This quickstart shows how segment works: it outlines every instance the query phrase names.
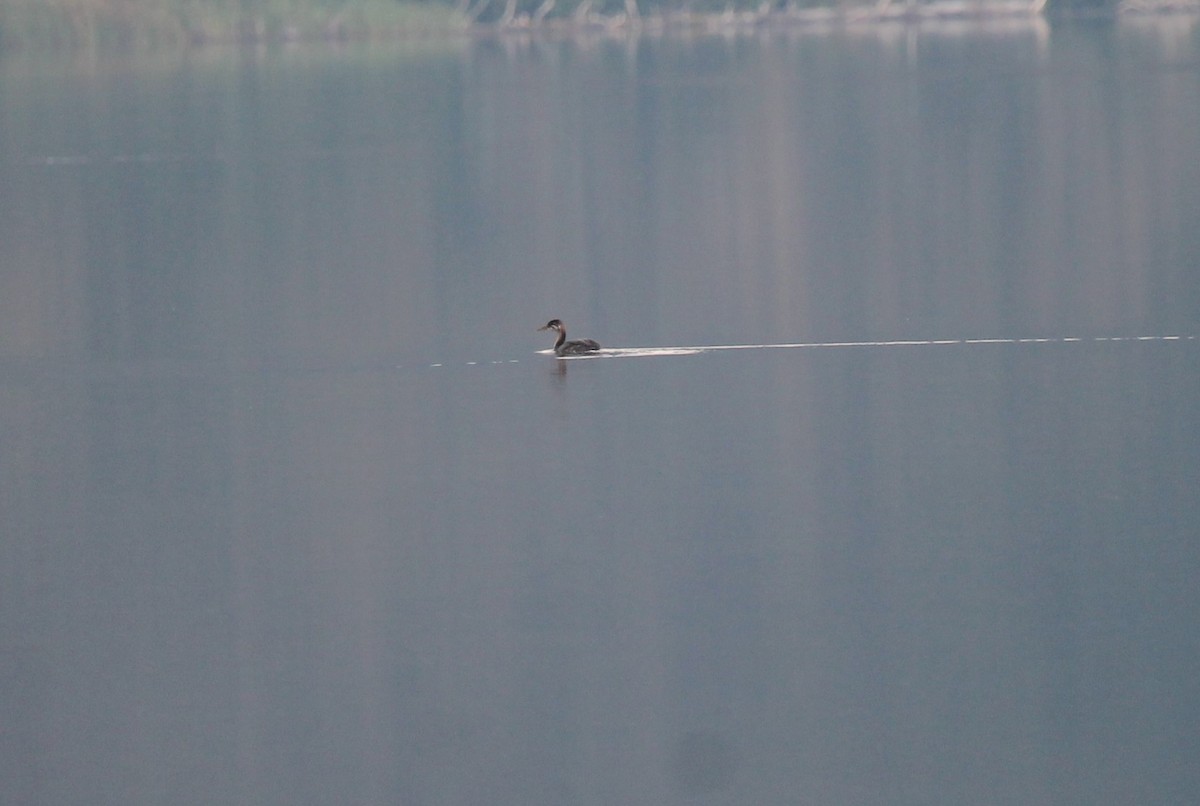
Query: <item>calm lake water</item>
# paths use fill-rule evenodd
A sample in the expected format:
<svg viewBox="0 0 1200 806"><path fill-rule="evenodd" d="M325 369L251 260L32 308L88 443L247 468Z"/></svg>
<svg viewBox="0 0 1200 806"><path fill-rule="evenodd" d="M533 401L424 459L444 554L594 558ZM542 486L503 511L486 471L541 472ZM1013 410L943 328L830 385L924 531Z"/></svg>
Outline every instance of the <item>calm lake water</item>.
<svg viewBox="0 0 1200 806"><path fill-rule="evenodd" d="M1200 30L1178 20L863 28L685 39L454 42L399 46L202 51L168 58L0 59L0 802L18 804L1161 804L1194 802L1200 779ZM613 348L809 344L558 362L537 327L553 317Z"/></svg>

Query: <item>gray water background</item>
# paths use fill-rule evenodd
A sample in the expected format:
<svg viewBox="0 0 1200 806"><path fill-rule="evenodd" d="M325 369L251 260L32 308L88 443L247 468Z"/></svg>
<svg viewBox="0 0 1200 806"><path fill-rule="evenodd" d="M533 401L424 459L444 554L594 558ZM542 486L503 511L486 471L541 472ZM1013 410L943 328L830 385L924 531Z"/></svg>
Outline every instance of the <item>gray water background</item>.
<svg viewBox="0 0 1200 806"><path fill-rule="evenodd" d="M896 26L670 39L524 39L197 51L181 55L0 58L0 802L17 804L670 804L1191 803L1200 791L1200 271L1200 33L1178 20ZM706 352L697 355L555 361L536 327L552 317L610 347L902 341L915 344Z"/></svg>

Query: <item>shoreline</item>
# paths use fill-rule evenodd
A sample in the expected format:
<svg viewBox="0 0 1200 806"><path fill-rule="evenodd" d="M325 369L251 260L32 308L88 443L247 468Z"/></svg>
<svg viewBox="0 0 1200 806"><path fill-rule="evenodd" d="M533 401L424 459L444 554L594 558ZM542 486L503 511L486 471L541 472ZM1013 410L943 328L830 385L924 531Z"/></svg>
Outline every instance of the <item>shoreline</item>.
<svg viewBox="0 0 1200 806"><path fill-rule="evenodd" d="M800 7L790 3L784 7L702 12L675 10L638 13L636 3L627 3L628 11L603 14L592 11L586 1L575 13L544 17L513 13L515 3L500 9L505 0L477 0L475 9L369 0L349 11L319 12L298 9L291 14L221 15L214 12L172 11L166 4L151 10L133 0L98 4L85 0L6 0L0 20L0 54L33 51L61 52L108 48L144 50L237 45L273 45L297 43L345 43L399 41L440 37L568 36L581 35L713 35L765 30L830 30L877 24L978 23L1045 19L1047 0L881 0L872 4ZM1200 14L1200 0L1121 0L1102 14L1114 18ZM481 11L501 11L498 20L478 22ZM1068 9L1053 16L1075 17Z"/></svg>
<svg viewBox="0 0 1200 806"><path fill-rule="evenodd" d="M0 0L0 53L36 51L73 51L108 48L145 50L230 45L284 44L288 43L378 41L468 33L470 20L448 5L387 0L362 0L339 9L309 8L299 0L277 4L256 13L230 13L216 6L197 3L181 5L175 0Z"/></svg>

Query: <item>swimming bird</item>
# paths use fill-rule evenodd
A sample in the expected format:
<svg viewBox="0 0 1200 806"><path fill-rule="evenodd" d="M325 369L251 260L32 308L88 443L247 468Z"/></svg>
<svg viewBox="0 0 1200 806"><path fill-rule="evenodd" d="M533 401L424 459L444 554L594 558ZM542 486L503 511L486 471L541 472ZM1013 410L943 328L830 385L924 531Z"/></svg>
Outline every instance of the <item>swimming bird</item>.
<svg viewBox="0 0 1200 806"><path fill-rule="evenodd" d="M566 336L567 331L562 321L558 319L552 319L545 325L539 328L538 331L553 330L559 334L553 348L556 355L560 356L573 355L581 355L601 350L600 345L594 340L586 339L567 341Z"/></svg>

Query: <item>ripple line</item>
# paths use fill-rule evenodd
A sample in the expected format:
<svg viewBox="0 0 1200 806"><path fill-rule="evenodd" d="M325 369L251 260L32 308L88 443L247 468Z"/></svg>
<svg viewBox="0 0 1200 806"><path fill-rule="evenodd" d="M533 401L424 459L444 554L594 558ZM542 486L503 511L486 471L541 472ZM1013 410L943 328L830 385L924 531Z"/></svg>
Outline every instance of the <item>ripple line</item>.
<svg viewBox="0 0 1200 806"><path fill-rule="evenodd" d="M576 356L558 356L562 360L585 360L601 358L673 356L692 355L709 352L744 350L843 348L906 347L931 346L1079 344L1116 342L1196 341L1197 335L1162 335L1079 337L980 337L953 339L912 339L749 344L629 348L606 348L594 353ZM554 355L553 350L541 350L539 354Z"/></svg>

